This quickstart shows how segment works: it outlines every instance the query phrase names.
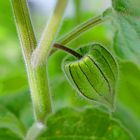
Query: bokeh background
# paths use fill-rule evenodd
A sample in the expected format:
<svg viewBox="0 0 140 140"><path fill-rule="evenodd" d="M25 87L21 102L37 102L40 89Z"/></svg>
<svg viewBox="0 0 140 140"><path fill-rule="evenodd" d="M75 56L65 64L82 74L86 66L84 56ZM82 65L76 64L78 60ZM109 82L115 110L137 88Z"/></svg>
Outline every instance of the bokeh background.
<svg viewBox="0 0 140 140"><path fill-rule="evenodd" d="M22 120L28 125L32 123L32 111L31 107L30 94L27 79L26 73L22 56L19 42L15 26L11 8L9 0L1 0L0 3L0 103L7 105L7 102L17 102L17 108L8 107L12 109L20 115ZM121 106L120 115L119 113L120 118L124 120L124 123L128 123L127 120L127 115L132 121L130 125L136 125L139 130L140 126L140 69L136 65L131 62L125 62L118 59L113 50L112 42L114 35L115 29L109 21L87 32L71 43L70 42L69 47L74 48L78 47L85 44L93 42L99 42L107 47L114 55L118 61L119 65L119 80L117 88L117 94L116 98L117 110ZM49 58L48 70L51 95L53 100L53 106L55 110L68 106L77 107L94 106L93 103L81 98L74 90L69 84L66 79L61 67L62 61L66 53L59 51ZM106 9L111 6L111 0L69 0L69 4L67 8L62 26L57 39L61 38L64 34L70 31L75 26L91 17L96 16L100 14ZM38 41L44 28L53 8L55 4L56 0L28 0L32 21L36 35ZM26 117L28 114L28 124ZM22 112L20 109L22 104ZM16 95L20 95L17 97Z"/></svg>

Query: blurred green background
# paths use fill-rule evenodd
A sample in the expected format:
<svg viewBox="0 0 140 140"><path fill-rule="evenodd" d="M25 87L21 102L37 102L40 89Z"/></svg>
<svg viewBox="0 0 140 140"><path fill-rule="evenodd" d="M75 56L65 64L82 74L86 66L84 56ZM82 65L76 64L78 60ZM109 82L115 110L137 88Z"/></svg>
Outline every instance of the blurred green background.
<svg viewBox="0 0 140 140"><path fill-rule="evenodd" d="M30 94L27 80L26 71L24 65L23 59L21 53L20 45L16 31L15 25L9 0L1 1L0 2L0 100L1 104L6 106L20 116L22 120L26 123L27 127L32 123L32 115L31 103L29 94ZM124 120L124 123L127 123L127 116L133 120L131 125L137 124L138 128L140 128L140 69L136 65L131 62L123 62L116 57L118 59L119 67L119 80L117 88L116 102L118 111L121 108L121 110L119 114L120 118ZM62 72L61 65L63 59L66 54L63 52L59 51L49 58L49 68L48 72L49 76L50 87L54 110L64 107L68 106L77 107L94 106L93 103L79 97L72 87L69 84L66 80L64 73ZM91 17L101 14L105 9L111 6L111 2L108 0L97 0L99 1L88 0L88 4L85 0L78 1L70 0L64 20L62 27L56 40L61 37L75 26ZM99 42L103 44L116 56L113 50L112 43L114 33L115 29L110 22L107 22L87 32L79 38L72 42L69 47L75 48L88 43L95 42ZM39 0L28 0L33 24L37 39L39 40L39 38L53 7L54 7L55 1L45 0L37 1ZM16 108L11 106L13 101L17 103ZM30 117L26 118L27 113ZM18 94L20 96L15 96ZM8 103L11 102L11 105ZM20 110L22 107L22 111Z"/></svg>

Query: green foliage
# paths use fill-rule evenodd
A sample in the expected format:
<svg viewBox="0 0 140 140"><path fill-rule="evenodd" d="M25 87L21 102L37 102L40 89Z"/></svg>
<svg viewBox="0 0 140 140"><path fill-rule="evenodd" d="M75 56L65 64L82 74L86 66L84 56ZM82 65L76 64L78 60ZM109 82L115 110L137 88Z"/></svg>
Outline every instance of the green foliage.
<svg viewBox="0 0 140 140"><path fill-rule="evenodd" d="M26 134L27 129L32 125L33 121L33 119L31 107L29 102L30 102L29 94L26 90L26 92L15 94L9 95L9 96L7 95L0 97L1 106L0 107L0 113L0 138L3 138L3 140L12 139L24 139L24 138ZM3 132L4 131L6 132L1 134L2 131Z"/></svg>
<svg viewBox="0 0 140 140"><path fill-rule="evenodd" d="M43 140L49 139L54 140L92 140L140 140L140 95L139 97L140 89L140 69L136 66L140 66L140 51L139 47L140 41L140 0L112 0L112 5L113 9L103 18L112 19L115 32L113 43L113 46L115 51L114 56L117 55L119 58L119 80L116 92L117 93L116 106L115 112L111 115L99 109L97 105L92 102L83 99L75 93L72 86L69 85L66 80L60 66L65 54L57 52L56 55L50 57L48 66L49 72L49 78L50 82L49 87L52 97L53 105L55 112L46 118L45 124L47 128L38 139ZM17 41L15 26L13 20L12 12L9 1L0 1L0 22L1 20L0 29L0 74L1 72L0 81L0 139L5 140L19 140L24 139L27 134L34 124L33 111L29 91L27 90L27 77L24 68ZM100 46L96 47L97 51L89 52L89 45L81 49L82 51L78 50L82 55L86 55L82 59L78 61L72 57L67 57L72 64L78 62L87 75L91 75L89 70L82 61L86 62L87 52L90 58L94 58L96 63L98 63L99 67L106 77L100 74L95 65L93 66L96 70L94 75L95 79L93 81L92 76L88 77L97 89L99 93L103 93L103 97L107 97L111 103L114 102L116 80L118 74L114 59L113 59L111 54ZM91 42L99 42L106 45L112 52L111 45L112 41L109 36L113 34L108 22L107 24L103 24L79 37L79 38L70 43L70 46L76 47ZM77 13L72 17L66 18L62 25L61 31L57 37L57 39L74 28L75 24L77 25L91 17L95 16L95 13L86 12L82 10L80 2L82 1L78 0L77 3ZM78 81L78 84L84 84L83 89L86 94L94 99L92 88L88 88L90 83L84 79L83 83ZM30 135L35 137L40 133L36 127ZM111 95L108 86L105 82L105 77L108 79L113 95ZM79 72L76 65L73 69L73 73ZM60 109L67 106L74 107L74 109L68 108ZM94 63L90 62L91 70ZM121 60L132 61L130 62L122 62ZM110 65L111 69L107 66L107 61ZM115 80L113 79L113 75L115 75ZM70 75L66 72L67 77ZM83 109L77 110L82 107ZM104 100L99 102L104 102ZM83 107L87 106L88 108Z"/></svg>
<svg viewBox="0 0 140 140"><path fill-rule="evenodd" d="M117 91L117 103L121 104L122 105L117 105L117 108L115 112L117 119L120 119L124 126L125 126L133 133L136 138L136 140L139 140L140 138L140 112L139 108L140 104L140 95L139 97L140 91L140 85L139 87L140 79L140 70L136 65L131 62L120 62L119 65L120 66L119 79Z"/></svg>
<svg viewBox="0 0 140 140"><path fill-rule="evenodd" d="M24 65L22 60L21 53L18 41L16 34L16 29L14 23L11 6L10 4L10 0L5 0L7 1L0 1L0 22L1 20L0 27L0 68L0 75L1 73L0 80L0 95L16 93L26 89L28 85L27 84L27 77L25 72Z"/></svg>
<svg viewBox="0 0 140 140"><path fill-rule="evenodd" d="M26 132L24 126L13 113L6 109L2 107L0 107L0 113L1 111L0 118L0 128L6 128L10 130L14 133L21 138L24 138L25 132Z"/></svg>
<svg viewBox="0 0 140 140"><path fill-rule="evenodd" d="M84 47L79 48L78 51L83 57L77 60L77 59L71 56L72 57L67 57L64 62L64 72L65 72L68 79L76 89L79 92L85 97L91 100L97 101L102 104L108 105L111 109L114 105L115 89L118 73L117 65L113 57L112 56L105 48L98 44L94 44L92 45L88 45Z"/></svg>
<svg viewBox="0 0 140 140"><path fill-rule="evenodd" d="M117 103L117 107L116 110L113 114L114 117L118 120L120 120L123 125L124 126L131 132L136 140L139 140L140 138L140 134L139 136L140 130L140 124L138 120L134 114L125 106L125 107L119 103L118 105Z"/></svg>
<svg viewBox="0 0 140 140"><path fill-rule="evenodd" d="M1 20L0 28L0 32L1 30L0 35L0 42L7 41L7 37L10 37L10 34L14 35L12 37L12 38L14 37L15 39L16 31L14 27L13 29L14 25L14 21L12 17L13 17L12 12L10 5L10 3L8 0L6 1L0 1L0 22Z"/></svg>
<svg viewBox="0 0 140 140"><path fill-rule="evenodd" d="M18 136L14 134L14 133L7 129L3 128L1 129L0 130L0 138L3 140L21 140L21 138L17 137Z"/></svg>
<svg viewBox="0 0 140 140"><path fill-rule="evenodd" d="M55 113L55 114L48 118L47 122L47 130L44 132L39 140L46 140L46 138L49 140L92 140L119 140L131 140L132 138L130 134L123 128L119 122L113 119L106 113L102 111L95 108L88 108L80 111L74 110L76 109L65 108Z"/></svg>
<svg viewBox="0 0 140 140"><path fill-rule="evenodd" d="M30 100L29 92L28 91L24 91L20 93L11 94L13 95L8 95L0 96L0 100L1 104L2 105L15 114L17 117L20 116L21 110L29 104Z"/></svg>
<svg viewBox="0 0 140 140"><path fill-rule="evenodd" d="M137 118L139 121L138 125L139 124L140 126L140 111L138 107L140 103L139 100L140 102L140 95L139 97L140 91L140 85L139 87L140 79L140 69L134 64L129 62L125 63L123 62L121 63L120 64L120 79L119 81L117 93L119 102L120 102L126 106L130 111L130 112L134 113L132 114L138 117ZM139 131L140 133L140 130Z"/></svg>
<svg viewBox="0 0 140 140"><path fill-rule="evenodd" d="M139 16L140 15L140 11L139 7L140 5L140 1L138 0L112 0L113 6L116 11L121 12L125 14L129 14L135 16Z"/></svg>
<svg viewBox="0 0 140 140"><path fill-rule="evenodd" d="M17 69L16 72L17 70L17 73L13 72L15 73L12 73L13 68L9 69L12 71L7 73L9 75L5 77L5 76L0 78L1 85L0 90L0 94L8 94L22 91L26 89L27 87L27 78L22 71L22 69L18 69L21 70L19 73ZM19 80L20 78L20 82L16 82Z"/></svg>
<svg viewBox="0 0 140 140"><path fill-rule="evenodd" d="M140 41L140 8L139 10L140 1L138 0L114 0L113 2L113 6L115 10L111 13L111 17L114 23L114 25L116 29L116 31L114 39L114 46L113 44L116 54L122 59L132 61L137 64L140 65L140 51L139 47Z"/></svg>

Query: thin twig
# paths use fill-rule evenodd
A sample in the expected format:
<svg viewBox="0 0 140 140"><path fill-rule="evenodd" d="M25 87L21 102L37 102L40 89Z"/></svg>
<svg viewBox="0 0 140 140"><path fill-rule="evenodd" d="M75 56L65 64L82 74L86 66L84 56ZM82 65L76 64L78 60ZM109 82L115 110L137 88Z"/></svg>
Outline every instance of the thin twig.
<svg viewBox="0 0 140 140"><path fill-rule="evenodd" d="M67 52L72 55L79 59L82 58L82 55L75 51L67 47L57 43L56 42L53 46L58 49L60 49L66 52Z"/></svg>

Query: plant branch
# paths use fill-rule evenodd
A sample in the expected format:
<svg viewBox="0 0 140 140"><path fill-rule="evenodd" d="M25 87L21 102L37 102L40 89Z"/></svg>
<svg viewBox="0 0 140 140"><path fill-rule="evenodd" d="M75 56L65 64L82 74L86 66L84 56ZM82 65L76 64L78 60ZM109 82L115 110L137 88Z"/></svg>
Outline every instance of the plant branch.
<svg viewBox="0 0 140 140"><path fill-rule="evenodd" d="M38 69L33 69L31 63L31 59L32 53L36 45L36 41L31 22L30 18L29 13L27 2L26 0L11 0L12 8L13 8L13 12L15 19L15 23L17 28L20 41L22 50L22 55L23 53L26 69L28 76L29 86L30 84L31 95L34 113L34 114L36 121L40 122L44 122L45 117L52 111L50 95L49 94L49 90L47 76L46 69L46 65L41 65L43 66L36 68Z"/></svg>
<svg viewBox="0 0 140 140"><path fill-rule="evenodd" d="M94 27L95 27L101 23L105 21L105 20L102 16L98 16L93 18L92 18L88 20L74 28L74 29L59 40L57 42L62 45L66 45L72 41L79 37L84 33L90 29ZM51 56L56 50L57 49L53 49L51 53L50 52Z"/></svg>
<svg viewBox="0 0 140 140"><path fill-rule="evenodd" d="M67 5L68 0L57 0L57 3L52 15L47 25L41 38L40 42L38 46L34 52L32 58L32 64L34 68L47 62L46 61L46 60L48 56L52 45L57 33L61 23L64 13L65 9Z"/></svg>
<svg viewBox="0 0 140 140"><path fill-rule="evenodd" d="M24 60L28 63L29 63L31 54L34 49L36 45L36 40L35 36L31 22L28 8L26 1L27 0L11 0L11 2L12 6L15 19L17 29L21 45L22 51L24 58Z"/></svg>
<svg viewBox="0 0 140 140"><path fill-rule="evenodd" d="M103 22L104 21L102 16L100 16L92 18L85 22L81 24L76 27L70 32L62 38L59 40L58 41L60 44L65 45L69 43L73 40L80 36L83 32L84 33L90 29Z"/></svg>

